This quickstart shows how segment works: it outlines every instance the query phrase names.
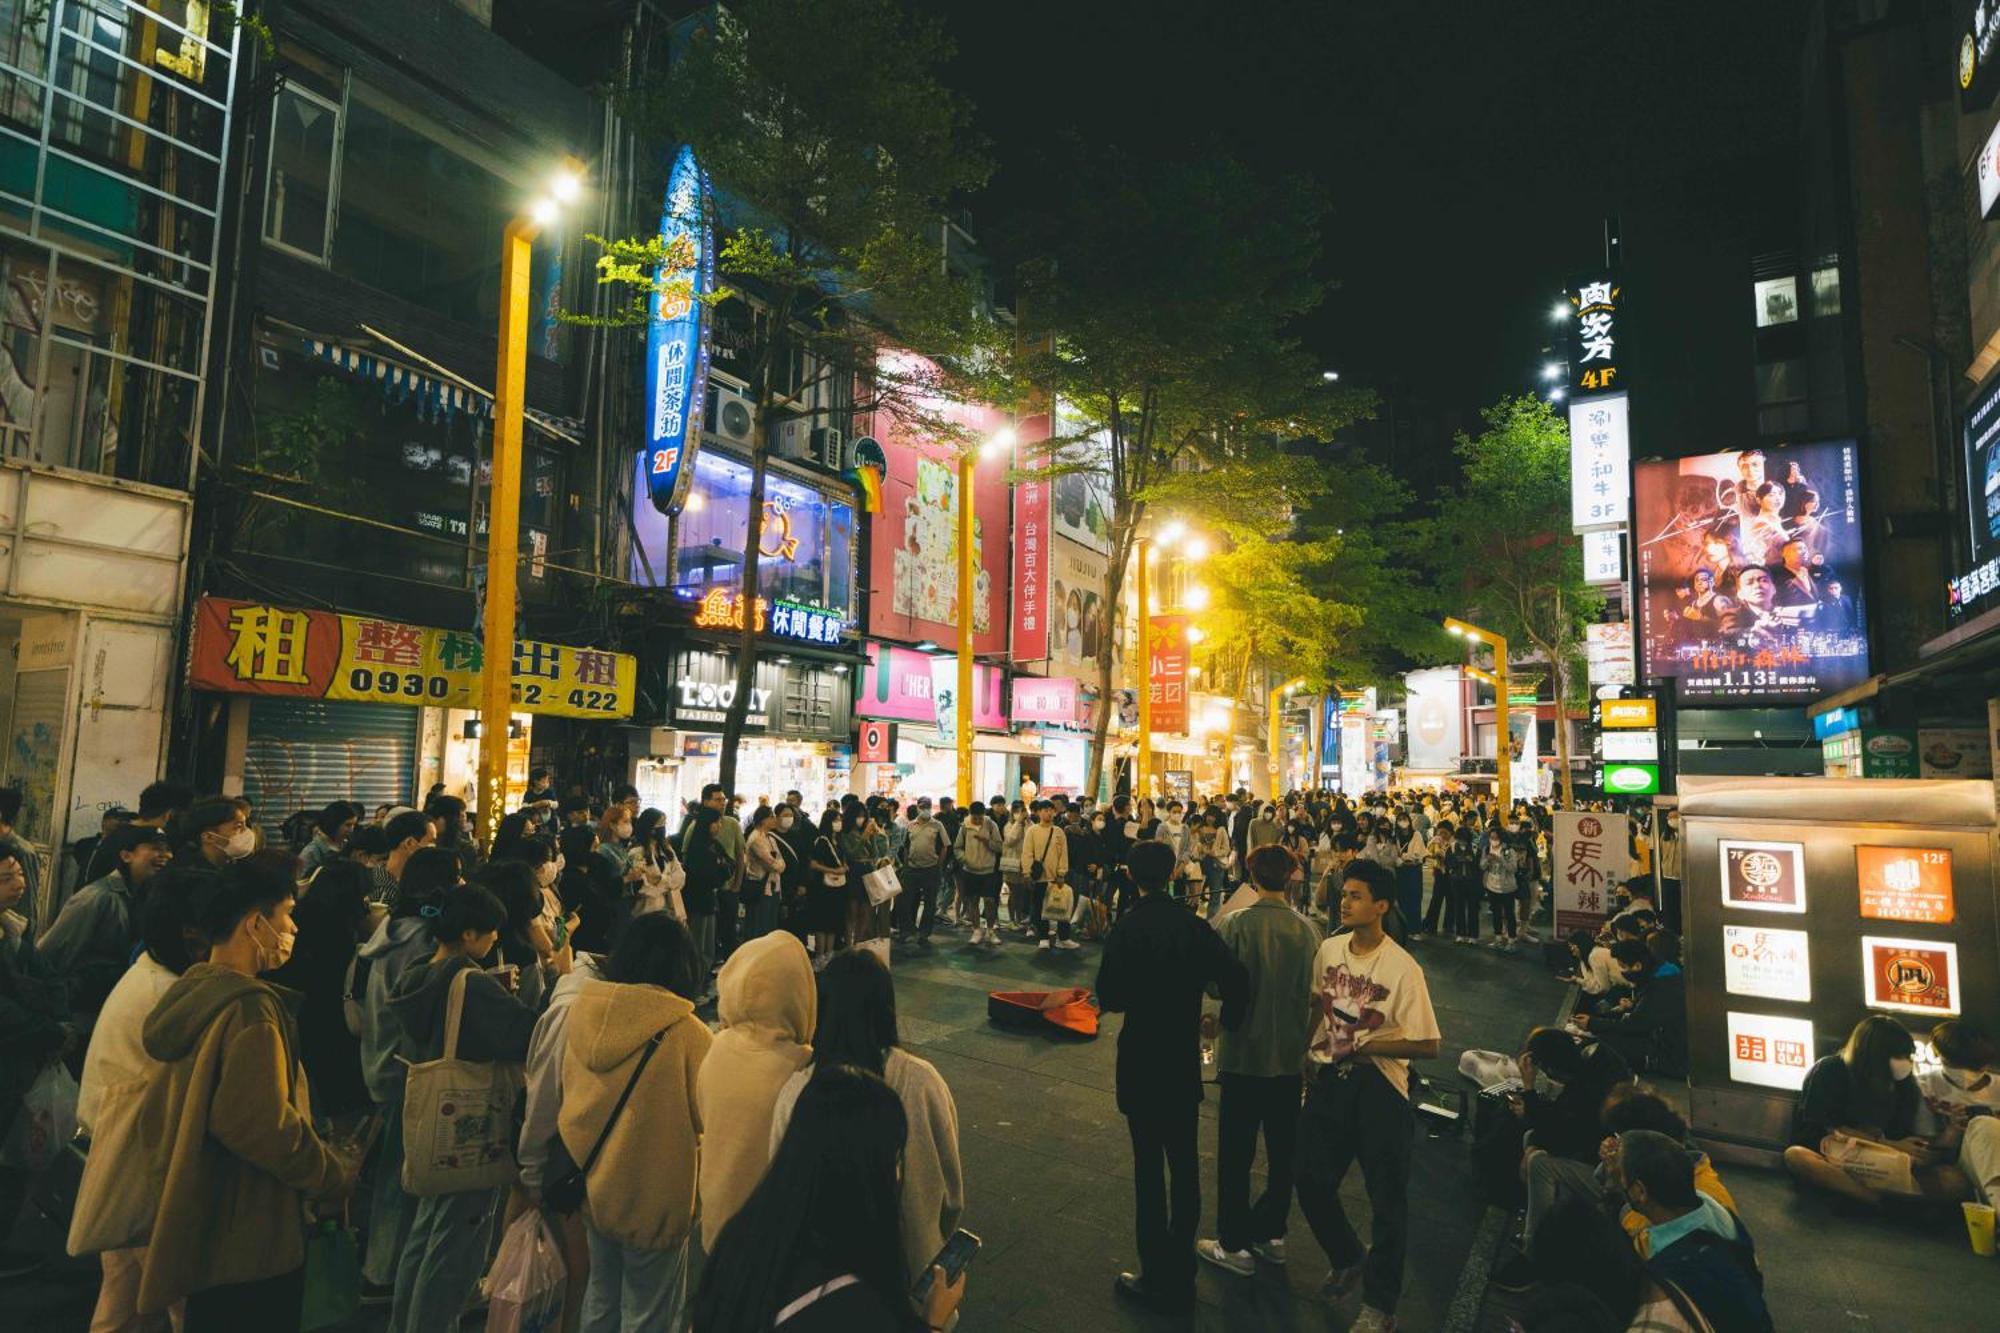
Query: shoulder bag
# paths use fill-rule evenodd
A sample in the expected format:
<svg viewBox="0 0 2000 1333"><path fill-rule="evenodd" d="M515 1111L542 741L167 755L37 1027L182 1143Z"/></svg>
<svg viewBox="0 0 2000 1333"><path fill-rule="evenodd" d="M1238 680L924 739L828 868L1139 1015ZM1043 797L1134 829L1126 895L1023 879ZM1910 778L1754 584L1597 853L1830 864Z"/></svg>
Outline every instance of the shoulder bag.
<svg viewBox="0 0 2000 1333"><path fill-rule="evenodd" d="M575 1213L586 1199L588 1174L594 1167L648 1063L661 1044L667 1029L663 1027L649 1039L596 1141L584 1162L579 1166L570 1155L559 1133L551 1135L542 1198L543 1205L551 1211L567 1216Z"/></svg>
<svg viewBox="0 0 2000 1333"><path fill-rule="evenodd" d="M450 982L443 1050L438 1060L409 1063L403 1114L405 1152L401 1180L406 1192L422 1198L511 1185L516 1172L512 1136L514 1110L524 1081L521 1064L458 1060L457 1056L466 984L473 968L464 967Z"/></svg>

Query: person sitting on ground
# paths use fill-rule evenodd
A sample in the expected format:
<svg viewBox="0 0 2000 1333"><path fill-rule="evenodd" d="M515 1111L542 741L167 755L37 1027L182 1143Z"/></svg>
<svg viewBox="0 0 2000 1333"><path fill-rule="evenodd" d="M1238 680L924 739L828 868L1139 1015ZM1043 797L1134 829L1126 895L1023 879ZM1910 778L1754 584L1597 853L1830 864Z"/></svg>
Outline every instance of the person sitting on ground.
<svg viewBox="0 0 2000 1333"><path fill-rule="evenodd" d="M1595 1177L1603 1131L1601 1110L1612 1089L1632 1084L1632 1072L1620 1055L1603 1043L1546 1026L1531 1031L1518 1060L1523 1091L1508 1097L1507 1106L1525 1133L1512 1137L1512 1150L1502 1159L1499 1140L1481 1150L1494 1152L1496 1161L1511 1161L1514 1151L1519 1155L1518 1173L1527 1193L1521 1252L1497 1267L1493 1280L1504 1290L1522 1290L1540 1276L1527 1256L1535 1253L1539 1225L1557 1199L1571 1193L1592 1196L1598 1192Z"/></svg>
<svg viewBox="0 0 2000 1333"><path fill-rule="evenodd" d="M2000 1065L2000 1044L1973 1022L1956 1019L1937 1024L1928 1038L1939 1063L1916 1075L1920 1090L1935 1121L1932 1145L1941 1153L1957 1152L1957 1162L1976 1200L1992 1205L2000 1202L2000 1117L2000 1078L1995 1071Z"/></svg>
<svg viewBox="0 0 2000 1333"><path fill-rule="evenodd" d="M1662 964L1644 943L1623 938L1612 946L1613 958L1634 995L1631 1007L1594 1016L1580 1012L1574 1016L1575 1025L1608 1044L1635 1070L1676 1078L1685 1077L1687 1066L1687 1044L1685 978L1677 964Z"/></svg>
<svg viewBox="0 0 2000 1333"><path fill-rule="evenodd" d="M1905 1158L1916 1190L1934 1198L1955 1198L1959 1182L1939 1171L1947 1157L1916 1131L1924 1103L1914 1078L1914 1040L1896 1019L1871 1014L1855 1025L1841 1051L1818 1061L1808 1073L1792 1118L1791 1143L1784 1152L1784 1164L1797 1182L1868 1206L1879 1206L1890 1192L1863 1180L1828 1154L1855 1153L1857 1142L1889 1149ZM1880 1182L1884 1163L1893 1171L1894 1160L1879 1151L1870 1153L1871 1179Z"/></svg>
<svg viewBox="0 0 2000 1333"><path fill-rule="evenodd" d="M1585 996L1601 998L1623 982L1611 956L1609 945L1587 930L1580 929L1570 933L1565 942L1574 962L1572 971L1558 976L1558 981L1575 981Z"/></svg>
<svg viewBox="0 0 2000 1333"><path fill-rule="evenodd" d="M796 1099L796 1117L780 1138L764 1177L720 1234L691 1307L693 1333L726 1333L782 1327L785 1333L919 1333L946 1328L964 1295L966 1274L947 1284L941 1269L931 1268L929 1286L921 1299L913 1296L900 1177L909 1123L902 1099L877 1075L850 1065L817 1066Z"/></svg>
<svg viewBox="0 0 2000 1333"><path fill-rule="evenodd" d="M1618 1194L1615 1172L1615 1156L1620 1136L1635 1129L1657 1132L1681 1144L1688 1156L1697 1189L1733 1213L1739 1211L1733 1196L1714 1168L1711 1158L1694 1141L1688 1123L1657 1091L1637 1082L1614 1087L1606 1098L1600 1117L1605 1137L1600 1144L1597 1180L1601 1195L1619 1204L1619 1220L1641 1258L1646 1257L1645 1219L1624 1204Z"/></svg>
<svg viewBox="0 0 2000 1333"><path fill-rule="evenodd" d="M1769 1333L1774 1326L1762 1295L1762 1276L1757 1265L1753 1238L1738 1216L1696 1188L1693 1168L1682 1145L1664 1134L1635 1129L1619 1136L1615 1170L1630 1209L1646 1220L1642 1242L1649 1272L1683 1290L1717 1333Z"/></svg>

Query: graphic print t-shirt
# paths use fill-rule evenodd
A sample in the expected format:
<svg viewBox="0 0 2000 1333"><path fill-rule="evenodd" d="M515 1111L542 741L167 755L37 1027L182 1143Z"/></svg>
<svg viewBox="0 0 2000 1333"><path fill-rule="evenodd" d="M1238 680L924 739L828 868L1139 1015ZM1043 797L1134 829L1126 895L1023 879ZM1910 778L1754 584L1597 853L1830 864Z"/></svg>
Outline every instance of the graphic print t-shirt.
<svg viewBox="0 0 2000 1333"><path fill-rule="evenodd" d="M1350 951L1351 934L1329 937L1318 950L1313 967L1313 1002L1320 1021L1307 1055L1316 1063L1331 1064L1360 1048L1359 1058L1375 1065L1399 1092L1408 1094L1408 1060L1370 1056L1365 1053L1368 1043L1392 1040L1422 1041L1441 1037L1421 966L1395 941L1385 937L1374 950L1357 956Z"/></svg>

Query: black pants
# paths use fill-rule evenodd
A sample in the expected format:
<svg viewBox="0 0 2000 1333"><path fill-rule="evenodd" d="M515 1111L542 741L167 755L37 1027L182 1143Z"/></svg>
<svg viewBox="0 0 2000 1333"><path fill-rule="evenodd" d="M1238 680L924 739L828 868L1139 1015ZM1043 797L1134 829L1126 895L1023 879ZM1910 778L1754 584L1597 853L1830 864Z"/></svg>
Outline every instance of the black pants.
<svg viewBox="0 0 2000 1333"><path fill-rule="evenodd" d="M1442 926L1448 933L1450 927L1445 907L1452 899L1453 893L1452 882L1443 872L1434 873L1431 897L1424 914L1421 930L1427 934L1437 934Z"/></svg>
<svg viewBox="0 0 2000 1333"><path fill-rule="evenodd" d="M251 1329L290 1330L299 1327L304 1287L304 1267L274 1277L248 1282L222 1285L190 1294L186 1301L184 1333L247 1333Z"/></svg>
<svg viewBox="0 0 2000 1333"><path fill-rule="evenodd" d="M1161 1105L1127 1117L1133 1147L1137 1234L1141 1273L1148 1287L1168 1300L1193 1300L1195 1278L1194 1244L1201 1211L1197 1148L1198 1102L1181 1104Z"/></svg>
<svg viewBox="0 0 2000 1333"><path fill-rule="evenodd" d="M1222 1072L1218 1136L1218 1239L1226 1250L1241 1251L1256 1243L1285 1237L1291 1201L1300 1103L1300 1078L1296 1075L1263 1077ZM1250 1177L1260 1128L1264 1138L1267 1161L1267 1182L1263 1195L1253 1204L1250 1199Z"/></svg>
<svg viewBox="0 0 2000 1333"><path fill-rule="evenodd" d="M1350 1268L1365 1257L1363 1292L1365 1304L1393 1314L1400 1292L1408 1238L1408 1191L1415 1120L1407 1097L1370 1063L1349 1060L1344 1078L1336 1067L1323 1072L1309 1089L1301 1119L1297 1163L1297 1189L1301 1210L1334 1269ZM1339 1189L1349 1167L1359 1160L1372 1214L1371 1243L1365 1251L1340 1202Z"/></svg>
<svg viewBox="0 0 2000 1333"><path fill-rule="evenodd" d="M736 947L740 937L738 914L739 904L739 892L731 889L718 889L715 894L716 905L715 963L719 966Z"/></svg>
<svg viewBox="0 0 2000 1333"><path fill-rule="evenodd" d="M1516 902L1516 894L1498 894L1488 891L1487 898L1492 924L1496 937L1515 934L1517 927L1515 914Z"/></svg>
<svg viewBox="0 0 2000 1333"><path fill-rule="evenodd" d="M898 871L903 890L894 901L893 916L896 931L901 935L917 929L922 939L929 939L935 925L936 905L942 874L941 867L924 867L904 866ZM922 912L921 927L917 925L919 908Z"/></svg>
<svg viewBox="0 0 2000 1333"><path fill-rule="evenodd" d="M1049 881L1034 881L1031 887L1029 901L1031 914L1030 919L1035 928L1035 932L1040 939L1049 939L1052 935L1064 940L1071 939L1071 928L1067 915L1054 921L1044 919L1043 912L1049 890Z"/></svg>

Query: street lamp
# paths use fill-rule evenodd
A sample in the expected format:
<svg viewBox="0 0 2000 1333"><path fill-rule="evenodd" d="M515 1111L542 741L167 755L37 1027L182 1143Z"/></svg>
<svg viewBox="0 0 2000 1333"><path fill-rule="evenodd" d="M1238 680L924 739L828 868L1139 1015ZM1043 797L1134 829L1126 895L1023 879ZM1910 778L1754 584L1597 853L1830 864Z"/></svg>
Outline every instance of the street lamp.
<svg viewBox="0 0 2000 1333"><path fill-rule="evenodd" d="M973 798L974 774L974 644L973 615L975 510L974 493L976 466L980 459L1012 454L1017 442L1017 432L1010 426L1000 428L976 447L962 450L959 459L959 508L957 542L959 645L957 661L956 733L958 768L955 798L961 811L969 806Z"/></svg>
<svg viewBox="0 0 2000 1333"><path fill-rule="evenodd" d="M1329 383L1338 382L1340 378L1339 372L1331 370L1322 371L1322 380Z"/></svg>
<svg viewBox="0 0 2000 1333"><path fill-rule="evenodd" d="M1560 363L1550 362L1544 365L1542 369L1542 378L1552 381L1558 378L1561 372Z"/></svg>
<svg viewBox="0 0 2000 1333"><path fill-rule="evenodd" d="M1551 312L1551 322L1561 322L1569 318L1571 313L1571 306L1567 300L1560 300L1553 305Z"/></svg>
<svg viewBox="0 0 2000 1333"><path fill-rule="evenodd" d="M503 228L487 545L487 564L481 668L478 699L482 729L476 799L479 839L490 847L504 810L507 746L513 701L512 667L519 559L519 519L528 317L533 243L541 231L559 219L564 205L581 197L584 180L582 163L566 158L544 194Z"/></svg>
<svg viewBox="0 0 2000 1333"><path fill-rule="evenodd" d="M1267 702L1270 798L1276 804L1281 794L1281 734L1279 703L1281 697L1289 697L1305 684L1302 678L1295 678L1271 689Z"/></svg>
<svg viewBox="0 0 2000 1333"><path fill-rule="evenodd" d="M1495 691L1496 753L1496 803L1498 812L1503 819L1511 804L1510 710L1509 705L1508 644L1504 637L1469 623L1448 617L1442 622L1447 631L1472 643L1484 643L1493 650L1494 670L1489 674L1475 667L1467 667L1468 673L1491 684Z"/></svg>

